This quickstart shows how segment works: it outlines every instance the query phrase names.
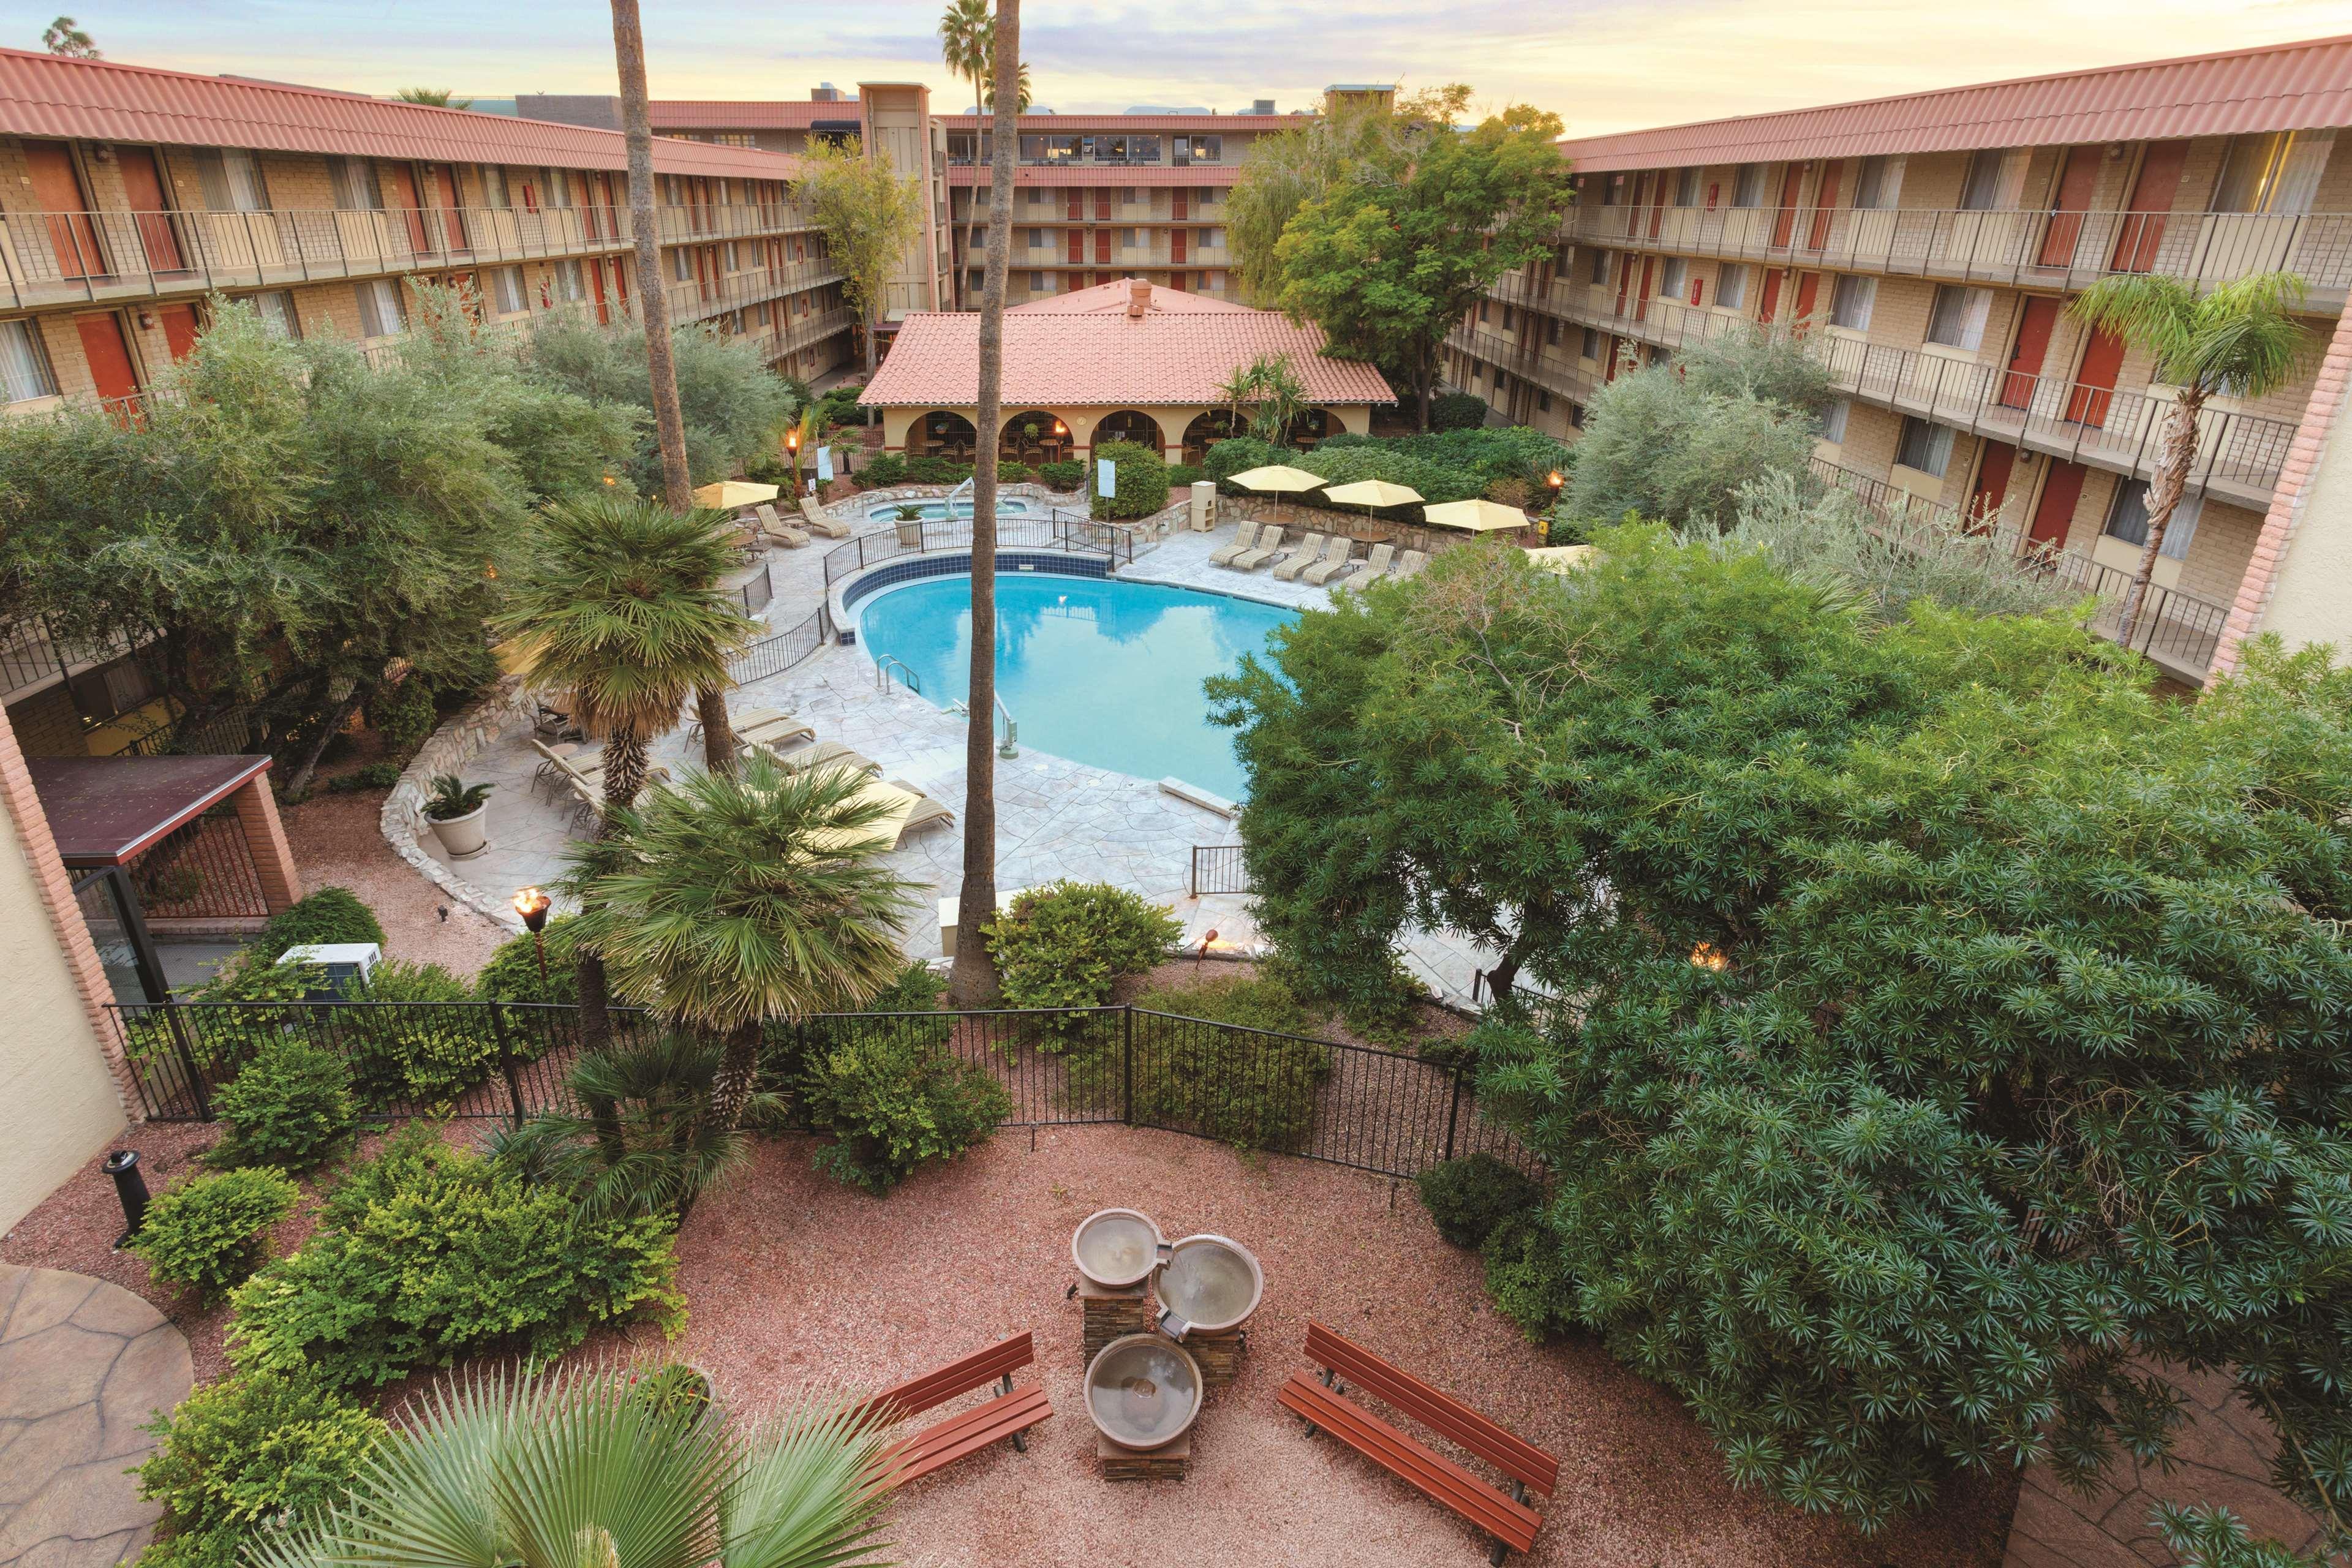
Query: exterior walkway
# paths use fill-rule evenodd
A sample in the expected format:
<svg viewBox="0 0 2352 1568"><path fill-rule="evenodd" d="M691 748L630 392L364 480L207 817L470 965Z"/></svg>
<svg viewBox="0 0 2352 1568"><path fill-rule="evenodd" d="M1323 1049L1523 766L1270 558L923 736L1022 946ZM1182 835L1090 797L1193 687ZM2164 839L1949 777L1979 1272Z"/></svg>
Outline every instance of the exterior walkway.
<svg viewBox="0 0 2352 1568"><path fill-rule="evenodd" d="M0 1265L0 1568L107 1568L140 1554L161 1510L139 1498L135 1479L125 1472L156 1447L142 1426L184 1399L194 1384L189 1343L152 1306L122 1288L76 1273Z"/></svg>

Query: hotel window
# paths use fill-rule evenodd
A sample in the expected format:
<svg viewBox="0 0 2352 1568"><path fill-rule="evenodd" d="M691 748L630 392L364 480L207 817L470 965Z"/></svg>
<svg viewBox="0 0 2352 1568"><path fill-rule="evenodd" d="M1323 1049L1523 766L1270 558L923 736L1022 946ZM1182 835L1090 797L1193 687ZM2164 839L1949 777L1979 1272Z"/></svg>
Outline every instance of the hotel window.
<svg viewBox="0 0 2352 1568"><path fill-rule="evenodd" d="M1732 205L1740 208L1756 208L1763 205L1765 169L1762 163L1746 163L1739 166L1737 172Z"/></svg>
<svg viewBox="0 0 2352 1568"><path fill-rule="evenodd" d="M1220 248L1225 245L1224 232L1220 226L1196 230L1195 240L1197 247L1204 249Z"/></svg>
<svg viewBox="0 0 2352 1568"><path fill-rule="evenodd" d="M247 212L269 210L269 202L257 163L250 151L233 149L197 149L196 161L199 181L208 210L215 212Z"/></svg>
<svg viewBox="0 0 2352 1568"><path fill-rule="evenodd" d="M1490 301L1483 297L1478 302L1476 315L1477 321L1481 324L1485 324L1489 319Z"/></svg>
<svg viewBox="0 0 2352 1568"><path fill-rule="evenodd" d="M2002 185L2002 172L2006 155L2001 149L1984 149L1975 153L1971 160L1958 205L1964 210L1991 210L2000 205Z"/></svg>
<svg viewBox="0 0 2352 1568"><path fill-rule="evenodd" d="M1981 346L1992 295L1990 289L1940 285L1935 294L1926 340L1932 343L1974 352Z"/></svg>
<svg viewBox="0 0 2352 1568"><path fill-rule="evenodd" d="M510 205L505 166L495 164L483 164L478 169L483 193L483 205L491 208L508 208Z"/></svg>
<svg viewBox="0 0 2352 1568"><path fill-rule="evenodd" d="M2147 505L2149 481L2132 479L2118 487L2103 530L2107 535L2135 546L2145 546L2149 521ZM2175 508L2158 553L2167 559L2184 560L2192 541L2201 508L2201 497L2184 496Z"/></svg>
<svg viewBox="0 0 2352 1568"><path fill-rule="evenodd" d="M1221 161L1221 136L1194 135L1173 137L1173 162L1176 166L1190 166L1193 164L1213 164Z"/></svg>
<svg viewBox="0 0 2352 1568"><path fill-rule="evenodd" d="M1580 354L1582 359L1597 361L1600 355L1600 335L1596 328L1587 327L1581 330Z"/></svg>
<svg viewBox="0 0 2352 1568"><path fill-rule="evenodd" d="M522 270L515 266L490 269L491 298L494 311L501 315L516 313L529 309Z"/></svg>
<svg viewBox="0 0 2352 1568"><path fill-rule="evenodd" d="M740 269L739 242L730 241L724 246L725 271L733 272Z"/></svg>
<svg viewBox="0 0 2352 1568"><path fill-rule="evenodd" d="M302 335L293 293L286 289L261 292L249 297L267 331L274 337L286 341L298 341Z"/></svg>
<svg viewBox="0 0 2352 1568"><path fill-rule="evenodd" d="M1699 205L1702 171L1696 167L1688 167L1676 172L1673 205L1678 207L1692 207Z"/></svg>
<svg viewBox="0 0 2352 1568"><path fill-rule="evenodd" d="M1124 248L1130 248L1139 246L1138 230L1132 226L1118 230L1118 244Z"/></svg>
<svg viewBox="0 0 2352 1568"><path fill-rule="evenodd" d="M1688 262L1683 257L1670 257L1664 262L1660 281L1660 291L1666 298L1678 300L1686 297L1688 282Z"/></svg>
<svg viewBox="0 0 2352 1568"><path fill-rule="evenodd" d="M398 283L393 279L376 279L359 281L355 286L362 337L373 338L395 334L404 330L404 312Z"/></svg>
<svg viewBox="0 0 2352 1568"><path fill-rule="evenodd" d="M1556 347L1562 343L1564 334L1563 324L1558 318L1550 318L1547 323L1547 345Z"/></svg>
<svg viewBox="0 0 2352 1568"><path fill-rule="evenodd" d="M1838 276L1833 289L1829 320L1832 325L1858 331L1868 330L1873 311L1876 279L1850 274Z"/></svg>
<svg viewBox="0 0 2352 1568"><path fill-rule="evenodd" d="M1820 439L1832 444L1842 444L1845 438L1852 407L1852 400L1841 398L1832 403L1823 415Z"/></svg>
<svg viewBox="0 0 2352 1568"><path fill-rule="evenodd" d="M2227 150L2211 202L2211 211L2232 213L2302 214L2310 212L2319 178L2332 147L2333 130L2233 136Z"/></svg>
<svg viewBox="0 0 2352 1568"><path fill-rule="evenodd" d="M1570 427L1580 429L1584 426L1585 408L1581 403L1571 401L1568 405L1568 422Z"/></svg>
<svg viewBox="0 0 2352 1568"><path fill-rule="evenodd" d="M1610 252L1596 248L1591 252L1591 263L1588 272L1588 279L1591 283L1598 285L1606 284L1608 280Z"/></svg>
<svg viewBox="0 0 2352 1568"><path fill-rule="evenodd" d="M383 205L381 186L376 168L371 161L354 157L339 155L329 158L329 168L335 205L341 210L381 210Z"/></svg>
<svg viewBox="0 0 2352 1568"><path fill-rule="evenodd" d="M555 277L559 298L567 302L577 302L586 300L586 289L581 262L575 259L564 259L555 262Z"/></svg>
<svg viewBox="0 0 2352 1568"><path fill-rule="evenodd" d="M673 280L678 282L688 282L693 279L692 263L688 250L683 247L670 251Z"/></svg>
<svg viewBox="0 0 2352 1568"><path fill-rule="evenodd" d="M1045 274L1041 271L1031 271L1028 275L1027 289L1032 293L1040 293L1045 289Z"/></svg>
<svg viewBox="0 0 2352 1568"><path fill-rule="evenodd" d="M1748 268L1743 264L1726 264L1719 268L1717 289L1717 305L1735 310L1743 309Z"/></svg>
<svg viewBox="0 0 2352 1568"><path fill-rule="evenodd" d="M545 178L546 205L560 209L570 208L573 204L569 181L563 170L551 167L544 171Z"/></svg>
<svg viewBox="0 0 2352 1568"><path fill-rule="evenodd" d="M1515 323L1513 307L1507 303L1503 307L1501 325L1503 331L1507 332L1513 331Z"/></svg>
<svg viewBox="0 0 2352 1568"><path fill-rule="evenodd" d="M1857 171L1853 204L1855 208L1867 210L1893 207L1897 204L1906 161L1900 156L1873 155L1861 160Z"/></svg>
<svg viewBox="0 0 2352 1568"><path fill-rule="evenodd" d="M1942 478L1948 468L1955 433L1952 428L1911 416L1906 416L1895 458L1895 463L1935 478Z"/></svg>
<svg viewBox="0 0 2352 1568"><path fill-rule="evenodd" d="M1551 406L1549 391L1538 388L1538 408L1539 412L1549 412Z"/></svg>
<svg viewBox="0 0 2352 1568"><path fill-rule="evenodd" d="M5 388L6 401L13 403L58 395L58 387L40 340L30 321L20 319L0 322L0 388Z"/></svg>

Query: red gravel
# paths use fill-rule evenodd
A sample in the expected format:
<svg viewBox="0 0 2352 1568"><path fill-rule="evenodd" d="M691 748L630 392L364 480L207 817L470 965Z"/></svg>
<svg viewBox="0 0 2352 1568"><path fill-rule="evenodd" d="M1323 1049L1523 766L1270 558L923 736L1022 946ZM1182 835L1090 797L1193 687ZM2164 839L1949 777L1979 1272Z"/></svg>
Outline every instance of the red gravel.
<svg viewBox="0 0 2352 1568"><path fill-rule="evenodd" d="M307 893L326 886L346 887L373 910L386 933L386 955L414 963L437 963L462 977L473 976L508 934L492 921L457 902L395 855L382 835L379 819L386 791L366 791L341 795L319 794L299 805L281 806L281 816Z"/></svg>

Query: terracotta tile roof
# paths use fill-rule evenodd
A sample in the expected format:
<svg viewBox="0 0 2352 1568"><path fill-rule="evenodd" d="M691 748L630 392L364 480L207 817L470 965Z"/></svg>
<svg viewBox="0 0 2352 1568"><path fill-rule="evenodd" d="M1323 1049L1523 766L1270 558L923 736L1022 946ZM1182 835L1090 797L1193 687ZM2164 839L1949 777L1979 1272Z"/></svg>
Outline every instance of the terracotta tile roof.
<svg viewBox="0 0 2352 1568"><path fill-rule="evenodd" d="M1129 281L1124 279L1007 307L1007 314L1045 315L1125 314L1130 291ZM1250 307L1154 284L1149 296L1149 314L1193 314L1258 313Z"/></svg>
<svg viewBox="0 0 2352 1568"><path fill-rule="evenodd" d="M2180 138L2352 124L2352 37L2331 38L1969 86L1843 104L1566 141L1559 146L1580 171L1600 172L1712 163Z"/></svg>
<svg viewBox="0 0 2352 1568"><path fill-rule="evenodd" d="M861 103L854 98L833 101L784 100L766 101L705 100L652 100L649 106L652 122L657 131L713 130L803 130L819 121L860 121Z"/></svg>
<svg viewBox="0 0 2352 1568"><path fill-rule="evenodd" d="M1003 395L1007 408L1219 404L1218 385L1259 355L1288 352L1315 404L1391 402L1394 395L1374 366L1323 357L1320 330L1293 323L1279 312L1243 309L1238 311L1181 311L1134 319L1123 314L1005 313ZM889 353L858 401L877 406L967 407L976 404L979 314L973 312L922 312L905 317Z"/></svg>
<svg viewBox="0 0 2352 1568"><path fill-rule="evenodd" d="M1111 166L1080 165L1023 165L1015 170L1015 187L1176 186L1201 187L1234 184L1242 173L1238 163L1178 167L1163 165ZM949 173L950 185L965 187L990 184L991 169L976 166L950 166Z"/></svg>
<svg viewBox="0 0 2352 1568"><path fill-rule="evenodd" d="M188 73L0 48L0 135L243 148L281 152L615 170L626 167L625 138L616 132L373 99L363 95L301 86ZM778 153L663 139L656 142L655 164L660 173L783 180L795 177L800 161Z"/></svg>
<svg viewBox="0 0 2352 1568"><path fill-rule="evenodd" d="M1065 115L1031 113L1019 117L1019 130L1025 134L1057 131L1075 133L1107 132L1277 132L1290 128L1307 116L1285 113L1271 115L1236 114L1213 115L1131 114ZM943 114L937 117L950 129L966 130L993 125L993 115Z"/></svg>

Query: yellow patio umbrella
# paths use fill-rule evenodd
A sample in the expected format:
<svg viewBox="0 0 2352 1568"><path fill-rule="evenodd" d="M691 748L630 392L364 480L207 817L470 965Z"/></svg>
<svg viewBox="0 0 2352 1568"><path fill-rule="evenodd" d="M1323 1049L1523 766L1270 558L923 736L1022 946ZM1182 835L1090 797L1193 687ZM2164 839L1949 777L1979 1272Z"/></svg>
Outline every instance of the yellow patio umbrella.
<svg viewBox="0 0 2352 1568"><path fill-rule="evenodd" d="M1431 504L1424 508L1424 519L1429 524L1478 532L1523 529L1530 525L1530 521L1521 510L1483 499Z"/></svg>
<svg viewBox="0 0 2352 1568"><path fill-rule="evenodd" d="M1368 521L1374 508L1392 507L1422 502L1424 499L1419 492L1409 487L1378 479L1369 479L1338 487L1327 491L1327 500L1347 505L1361 504L1367 508Z"/></svg>
<svg viewBox="0 0 2352 1568"><path fill-rule="evenodd" d="M698 505L710 509L732 510L775 500L781 492L776 485L730 479L711 483L693 489L692 496Z"/></svg>
<svg viewBox="0 0 2352 1568"><path fill-rule="evenodd" d="M1526 552L1528 560L1540 570L1564 574L1588 563L1595 552L1592 545L1568 545L1530 549Z"/></svg>
<svg viewBox="0 0 2352 1568"><path fill-rule="evenodd" d="M1251 469L1233 476L1230 482L1243 489L1257 492L1277 494L1302 493L1320 488L1327 482L1320 477L1286 465L1270 465Z"/></svg>

